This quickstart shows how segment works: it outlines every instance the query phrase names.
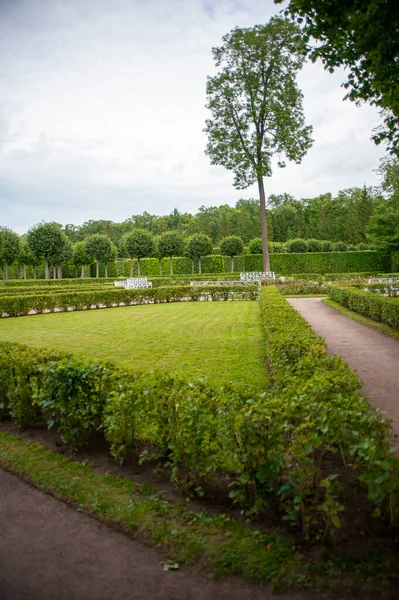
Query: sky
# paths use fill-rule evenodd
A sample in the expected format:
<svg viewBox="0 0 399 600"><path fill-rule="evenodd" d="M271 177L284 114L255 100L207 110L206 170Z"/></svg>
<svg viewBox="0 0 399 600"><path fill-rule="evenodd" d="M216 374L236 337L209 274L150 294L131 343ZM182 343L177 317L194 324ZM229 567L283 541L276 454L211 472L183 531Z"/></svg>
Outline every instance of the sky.
<svg viewBox="0 0 399 600"><path fill-rule="evenodd" d="M79 225L88 220L105 219L119 222L146 211L153 214L169 214L176 207L181 212L195 213L200 206L234 205L240 198L257 198L256 186L241 191L233 188L233 174L221 166L212 166L204 152L206 144L205 121L210 115L206 108L206 78L216 72L210 49L221 44L222 36L235 27L248 27L265 22L283 8L266 0L0 0L0 224L22 233L42 220ZM326 73L321 64L307 63L297 79L303 92L306 121L313 126L314 144L300 165L290 164L284 169L275 168L272 177L265 179L266 195L288 192L297 198L310 197L351 187L379 184L375 170L385 150L369 140L373 129L381 122L377 110L365 105L358 107L343 99L345 92L340 85L346 78L345 72Z"/></svg>

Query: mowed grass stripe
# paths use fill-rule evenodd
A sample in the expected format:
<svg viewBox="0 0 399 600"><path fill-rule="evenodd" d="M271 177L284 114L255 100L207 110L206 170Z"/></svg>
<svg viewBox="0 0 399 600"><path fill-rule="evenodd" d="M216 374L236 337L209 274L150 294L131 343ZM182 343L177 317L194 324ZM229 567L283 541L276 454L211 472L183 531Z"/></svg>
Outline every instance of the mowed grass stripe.
<svg viewBox="0 0 399 600"><path fill-rule="evenodd" d="M264 361L265 349L258 302L189 302L139 306L50 314L4 319L0 320L0 339L22 343L32 346L70 352L86 360L110 361L133 370L146 372L157 369L178 373L184 377L193 378L206 376L214 386L229 381L254 384L264 388L269 383Z"/></svg>

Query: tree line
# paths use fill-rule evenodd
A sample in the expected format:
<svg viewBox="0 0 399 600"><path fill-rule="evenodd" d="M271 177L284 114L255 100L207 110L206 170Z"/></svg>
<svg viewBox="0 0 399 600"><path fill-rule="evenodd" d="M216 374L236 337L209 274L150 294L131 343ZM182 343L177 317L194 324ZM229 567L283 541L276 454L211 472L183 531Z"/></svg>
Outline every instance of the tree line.
<svg viewBox="0 0 399 600"><path fill-rule="evenodd" d="M55 222L37 224L21 237L7 227L0 227L0 263L3 269L3 278L8 279L8 267L16 262L20 265L21 277L26 278L26 267L45 263L45 278L50 278L50 267L54 268L56 277L62 277L62 265L71 261L83 277L85 266L95 263L98 277L100 261L106 265L117 257L130 259L133 272L133 259L137 259L140 270L140 259L145 257L170 258L170 272L172 272L172 256L186 256L200 263L201 257L214 253L221 253L232 258L232 270L234 257L244 252L261 253L259 202L252 199L240 199L235 206L201 207L196 214L180 213L176 208L170 215L158 216L145 212L119 223L103 220L89 221L80 226L69 225L63 226ZM271 252L284 252L325 251L368 248L368 244L386 245L399 250L399 159L389 158L382 162L380 169L382 184L380 188L353 188L339 192L337 196L325 194L309 199L296 199L288 194L270 195L267 204L270 246Z"/></svg>

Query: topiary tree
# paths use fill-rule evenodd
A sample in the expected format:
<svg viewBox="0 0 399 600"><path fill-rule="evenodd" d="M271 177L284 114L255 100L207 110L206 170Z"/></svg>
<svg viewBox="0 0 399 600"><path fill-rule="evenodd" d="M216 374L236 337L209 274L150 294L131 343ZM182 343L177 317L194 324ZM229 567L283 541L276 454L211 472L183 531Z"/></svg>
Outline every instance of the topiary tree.
<svg viewBox="0 0 399 600"><path fill-rule="evenodd" d="M58 246L56 250L50 258L51 263L54 265L54 269L55 273L59 279L62 279L62 265L66 262L71 261L73 254L73 250L72 243L68 237L62 231L62 243Z"/></svg>
<svg viewBox="0 0 399 600"><path fill-rule="evenodd" d="M80 277L83 278L85 277L85 265L89 264L94 260L89 256L86 251L86 243L82 241L74 244L73 247L72 261L76 269L80 268Z"/></svg>
<svg viewBox="0 0 399 600"><path fill-rule="evenodd" d="M234 257L243 253L244 247L244 242L240 237L232 235L233 236L228 236L223 239L220 243L220 248L222 255L231 256L231 271L234 272Z"/></svg>
<svg viewBox="0 0 399 600"><path fill-rule="evenodd" d="M85 252L90 258L92 262L95 261L96 265L96 278L100 277L99 276L99 265L100 261L107 263L110 258L112 246L111 241L109 237L103 234L94 234L87 237L85 241Z"/></svg>
<svg viewBox="0 0 399 600"><path fill-rule="evenodd" d="M307 251L310 252L322 252L322 243L320 240L316 239L311 239L307 240Z"/></svg>
<svg viewBox="0 0 399 600"><path fill-rule="evenodd" d="M20 250L20 239L17 233L10 229L6 227L0 227L0 261L4 267L4 272L3 274L6 281L8 280L8 268L18 257Z"/></svg>
<svg viewBox="0 0 399 600"><path fill-rule="evenodd" d="M192 273L194 273L194 260L198 260L198 268L200 275L202 271L201 257L208 255L212 252L213 247L211 239L207 235L203 234L195 234L190 238L188 239L185 251L186 256L192 259Z"/></svg>
<svg viewBox="0 0 399 600"><path fill-rule="evenodd" d="M262 238L258 237L254 238L249 242L248 247L250 254L262 254Z"/></svg>
<svg viewBox="0 0 399 600"><path fill-rule="evenodd" d="M118 255L118 250L117 246L111 243L111 249L110 254L108 260L105 261L105 276L107 279L108 275L108 263L111 262L115 262L116 259Z"/></svg>
<svg viewBox="0 0 399 600"><path fill-rule="evenodd" d="M286 242L286 247L288 252L291 253L303 253L307 252L307 241L300 238L295 238L297 239L293 239Z"/></svg>
<svg viewBox="0 0 399 600"><path fill-rule="evenodd" d="M60 224L53 222L49 222L47 223L41 223L36 225L28 231L27 240L30 248L32 252L37 259L44 259L45 265L45 278L49 280L49 263L63 245L64 239Z"/></svg>
<svg viewBox="0 0 399 600"><path fill-rule="evenodd" d="M38 261L36 257L33 254L26 240L22 240L20 247L20 251L18 257L18 264L20 268L20 273L19 278L26 280L27 276L27 268L26 270L27 265L36 266Z"/></svg>
<svg viewBox="0 0 399 600"><path fill-rule="evenodd" d="M286 253L286 248L284 242L271 242L270 245L270 249L271 253L277 254L280 253Z"/></svg>
<svg viewBox="0 0 399 600"><path fill-rule="evenodd" d="M159 258L169 257L170 261L170 275L173 275L173 263L172 256L182 256L184 252L184 240L182 236L179 232L175 231L168 231L161 235L158 241L158 254Z"/></svg>
<svg viewBox="0 0 399 600"><path fill-rule="evenodd" d="M335 241L332 245L332 250L336 252L344 252L347 250L347 246L344 242L340 241L336 242Z"/></svg>
<svg viewBox="0 0 399 600"><path fill-rule="evenodd" d="M323 240L322 242L321 240L322 252L331 252L332 250L332 242L327 240Z"/></svg>
<svg viewBox="0 0 399 600"><path fill-rule="evenodd" d="M140 278L140 259L149 256L154 250L154 237L149 231L137 228L132 231L125 234L122 239L122 244L125 251L130 258L130 277L133 277L133 258L137 257L138 263L138 275Z"/></svg>

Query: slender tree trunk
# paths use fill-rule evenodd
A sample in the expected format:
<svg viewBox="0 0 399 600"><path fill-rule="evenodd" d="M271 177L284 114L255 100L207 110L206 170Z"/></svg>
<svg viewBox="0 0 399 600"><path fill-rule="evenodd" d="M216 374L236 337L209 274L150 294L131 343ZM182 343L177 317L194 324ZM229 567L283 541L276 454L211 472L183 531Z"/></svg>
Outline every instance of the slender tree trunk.
<svg viewBox="0 0 399 600"><path fill-rule="evenodd" d="M108 263L105 263L105 277L108 278Z"/></svg>
<svg viewBox="0 0 399 600"><path fill-rule="evenodd" d="M85 278L85 267L83 263L81 266L81 277L82 279Z"/></svg>
<svg viewBox="0 0 399 600"><path fill-rule="evenodd" d="M232 256L231 259L231 271L234 272L234 256Z"/></svg>
<svg viewBox="0 0 399 600"><path fill-rule="evenodd" d="M198 273L201 274L202 272L201 257L198 260Z"/></svg>
<svg viewBox="0 0 399 600"><path fill-rule="evenodd" d="M5 265L5 271L4 269L5 275L5 281L8 281L8 264L6 260Z"/></svg>
<svg viewBox="0 0 399 600"><path fill-rule="evenodd" d="M140 277L140 259L138 256L138 277Z"/></svg>
<svg viewBox="0 0 399 600"><path fill-rule="evenodd" d="M99 262L97 259L96 264L96 278L100 277L99 276Z"/></svg>
<svg viewBox="0 0 399 600"><path fill-rule="evenodd" d="M33 267L33 278L36 279L36 267Z"/></svg>
<svg viewBox="0 0 399 600"><path fill-rule="evenodd" d="M19 280L22 280L22 276L23 272L22 269L22 265L18 272L18 276Z"/></svg>
<svg viewBox="0 0 399 600"><path fill-rule="evenodd" d="M26 280L27 276L27 267L26 269L27 265L25 264L23 264L23 279Z"/></svg>
<svg viewBox="0 0 399 600"><path fill-rule="evenodd" d="M159 259L159 269L160 275L161 277L163 273L162 270L162 259Z"/></svg>
<svg viewBox="0 0 399 600"><path fill-rule="evenodd" d="M58 278L61 279L63 278L62 266L60 263L58 266Z"/></svg>
<svg viewBox="0 0 399 600"><path fill-rule="evenodd" d="M45 278L46 280L50 279L50 277L48 261L49 260L45 259Z"/></svg>
<svg viewBox="0 0 399 600"><path fill-rule="evenodd" d="M172 277L173 273L173 260L171 255L170 257L170 274Z"/></svg>
<svg viewBox="0 0 399 600"><path fill-rule="evenodd" d="M57 275L56 272L56 268L54 265L53 270L53 279L54 279L58 278L55 276Z"/></svg>
<svg viewBox="0 0 399 600"><path fill-rule="evenodd" d="M192 273L194 276L194 261L192 258Z"/></svg>
<svg viewBox="0 0 399 600"><path fill-rule="evenodd" d="M267 220L266 222L266 204L264 186L263 177L258 180L258 185L260 200L260 213L261 231L262 243L263 265L263 271L270 272L270 263L268 245Z"/></svg>
<svg viewBox="0 0 399 600"><path fill-rule="evenodd" d="M133 257L130 257L130 278L133 278Z"/></svg>

